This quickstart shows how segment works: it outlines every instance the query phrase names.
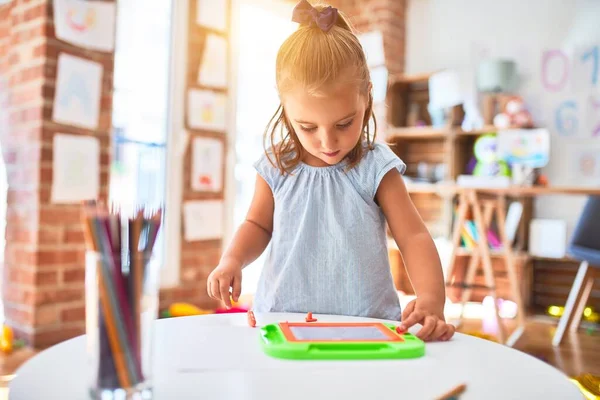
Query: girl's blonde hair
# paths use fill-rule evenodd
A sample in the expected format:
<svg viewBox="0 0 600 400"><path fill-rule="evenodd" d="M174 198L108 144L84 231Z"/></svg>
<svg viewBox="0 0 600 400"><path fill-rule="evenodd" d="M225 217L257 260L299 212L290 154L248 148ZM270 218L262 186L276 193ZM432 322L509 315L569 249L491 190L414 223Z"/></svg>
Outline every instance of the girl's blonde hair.
<svg viewBox="0 0 600 400"><path fill-rule="evenodd" d="M359 162L364 152L364 143L372 149L376 134L376 122L374 113L369 71L364 51L349 22L343 13L338 11L338 17L334 26L327 33L317 26L302 25L286 39L279 49L276 62L276 83L280 97L296 85L300 85L313 95L322 95L325 88L333 83L355 84L361 94L368 97L368 103L363 120L361 137L354 148L347 156L349 163L347 167L351 168ZM281 103L265 129L264 142L266 154L272 164L280 170L282 174L289 173L303 158L304 150L294 130L285 113L284 107ZM326 9L327 5L320 4L312 6L319 11ZM370 132L369 121L373 118L373 133ZM276 138L279 130L280 141L276 144ZM275 162L271 158L270 153L274 156Z"/></svg>

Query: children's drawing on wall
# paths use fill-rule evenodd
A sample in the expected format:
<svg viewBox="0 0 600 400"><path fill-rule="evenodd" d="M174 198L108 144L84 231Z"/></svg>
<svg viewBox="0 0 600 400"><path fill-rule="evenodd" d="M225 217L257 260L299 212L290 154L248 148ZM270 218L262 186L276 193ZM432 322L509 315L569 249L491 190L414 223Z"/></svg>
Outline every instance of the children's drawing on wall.
<svg viewBox="0 0 600 400"><path fill-rule="evenodd" d="M578 184L597 187L600 183L600 147L593 148L585 147L586 148L579 147L572 150L571 157L571 176L576 177Z"/></svg>
<svg viewBox="0 0 600 400"><path fill-rule="evenodd" d="M57 38L74 45L100 51L110 52L114 50L115 32L115 12L116 8L114 2L107 2L76 0L56 0L53 2L54 8L54 23Z"/></svg>
<svg viewBox="0 0 600 400"><path fill-rule="evenodd" d="M90 136L59 134L55 134L53 148L53 177L51 193L51 199L53 203L78 203L84 200L97 199L99 194L100 164L100 145L98 139Z"/></svg>
<svg viewBox="0 0 600 400"><path fill-rule="evenodd" d="M227 48L227 40L223 37L213 34L208 34L206 37L205 45L198 75L198 83L201 85L222 88L227 88Z"/></svg>
<svg viewBox="0 0 600 400"><path fill-rule="evenodd" d="M207 90L191 89L188 94L187 117L189 127L193 129L201 129L222 132L226 131L226 95Z"/></svg>
<svg viewBox="0 0 600 400"><path fill-rule="evenodd" d="M103 68L101 64L70 55L62 52L58 58L58 69L56 83L56 89L53 110L53 120L59 123L78 126L94 130L98 128L98 122Z"/></svg>
<svg viewBox="0 0 600 400"><path fill-rule="evenodd" d="M223 158L224 150L223 141L213 138L197 137L193 140L192 151L192 163L191 186L194 191L221 192L223 185L222 173L224 162Z"/></svg>
<svg viewBox="0 0 600 400"><path fill-rule="evenodd" d="M223 200L202 200L200 201L188 201L183 204L184 237L187 242L194 241L221 239L224 233L223 220Z"/></svg>

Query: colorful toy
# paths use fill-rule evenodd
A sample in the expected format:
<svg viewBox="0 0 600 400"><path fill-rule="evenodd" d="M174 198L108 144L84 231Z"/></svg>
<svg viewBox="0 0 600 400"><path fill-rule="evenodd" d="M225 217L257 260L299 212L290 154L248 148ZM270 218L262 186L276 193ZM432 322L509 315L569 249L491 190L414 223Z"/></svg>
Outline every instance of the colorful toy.
<svg viewBox="0 0 600 400"><path fill-rule="evenodd" d="M179 302L171 304L168 310L165 310L162 314L163 317L178 317L185 316L200 315L211 314L214 312L211 310L207 310L199 308L193 305L188 303Z"/></svg>
<svg viewBox="0 0 600 400"><path fill-rule="evenodd" d="M376 322L356 323L310 323L300 322L296 323L283 322L276 324L269 324L261 328L260 333L262 347L265 353L273 357L287 359L342 359L346 360L357 359L398 359L422 357L425 353L425 343L415 336L409 333L397 334L395 325Z"/></svg>
<svg viewBox="0 0 600 400"><path fill-rule="evenodd" d="M307 317L306 315L305 321L308 323L313 322L317 322L317 319L315 318L313 318L312 312L308 312Z"/></svg>
<svg viewBox="0 0 600 400"><path fill-rule="evenodd" d="M464 332L464 334L465 334L483 339L498 343L498 339L494 336L480 331L470 331L468 332Z"/></svg>
<svg viewBox="0 0 600 400"><path fill-rule="evenodd" d="M526 108L523 100L520 96L515 96L507 101L503 111L496 115L493 120L494 126L499 129L518 128L532 128L534 125L531 113Z"/></svg>
<svg viewBox="0 0 600 400"><path fill-rule="evenodd" d="M493 134L481 135L475 142L474 147L474 155L477 161L472 175L479 176L491 177L496 176L510 176L510 169L504 161L498 158L497 151L497 140L496 135Z"/></svg>
<svg viewBox="0 0 600 400"><path fill-rule="evenodd" d="M13 349L13 345L14 335L11 327L7 326L8 325L3 325L2 332L2 337L0 337L0 350L5 353L7 354L11 353Z"/></svg>
<svg viewBox="0 0 600 400"><path fill-rule="evenodd" d="M233 307L228 309L224 308L217 309L214 314L220 314L239 313L246 313L250 310L248 308L237 306L233 306Z"/></svg>

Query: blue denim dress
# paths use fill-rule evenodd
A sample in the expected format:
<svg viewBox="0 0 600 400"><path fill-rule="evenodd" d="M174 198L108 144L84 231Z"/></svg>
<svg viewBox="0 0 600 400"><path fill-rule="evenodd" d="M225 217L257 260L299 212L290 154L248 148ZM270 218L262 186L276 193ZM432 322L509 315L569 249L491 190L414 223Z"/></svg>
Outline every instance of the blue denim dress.
<svg viewBox="0 0 600 400"><path fill-rule="evenodd" d="M407 167L387 145L376 143L373 150L367 150L358 164L348 171L346 160L334 166L314 167L301 163L289 174L283 174L263 155L253 166L271 188L275 203L272 237L261 274L254 302L255 312L308 312L400 320L401 310L398 295L393 283L388 256L385 216L375 201L376 192L383 176L395 167L402 174Z"/></svg>

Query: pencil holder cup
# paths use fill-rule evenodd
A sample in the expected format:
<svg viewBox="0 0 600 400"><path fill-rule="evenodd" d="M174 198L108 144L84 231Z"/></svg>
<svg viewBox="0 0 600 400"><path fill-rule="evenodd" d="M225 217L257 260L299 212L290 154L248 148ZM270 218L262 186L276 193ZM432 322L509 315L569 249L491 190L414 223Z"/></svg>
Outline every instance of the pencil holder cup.
<svg viewBox="0 0 600 400"><path fill-rule="evenodd" d="M153 330L158 311L159 268L152 255L139 252L126 259L122 259L120 254L110 256L89 250L86 254L86 272L85 276L87 357L89 368L88 388L92 399L120 399L143 400L152 398L152 368Z"/></svg>

